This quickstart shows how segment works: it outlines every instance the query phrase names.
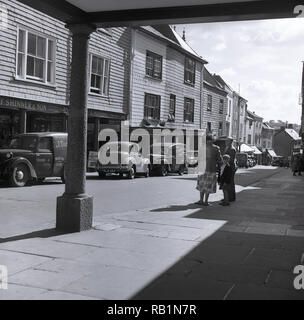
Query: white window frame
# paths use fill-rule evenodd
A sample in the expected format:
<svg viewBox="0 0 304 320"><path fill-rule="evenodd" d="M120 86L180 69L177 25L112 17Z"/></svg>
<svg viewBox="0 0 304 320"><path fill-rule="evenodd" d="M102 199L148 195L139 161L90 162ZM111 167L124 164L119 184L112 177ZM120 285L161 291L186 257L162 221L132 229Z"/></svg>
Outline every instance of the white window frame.
<svg viewBox="0 0 304 320"><path fill-rule="evenodd" d="M90 56L90 65L89 84L89 94L91 95L95 95L105 97L109 97L110 88L110 84L111 64L111 59L105 57L100 55L91 53ZM103 74L101 77L101 87L99 88L92 87L91 85L92 71L93 57L95 57L99 59L103 59ZM108 92L104 93L104 81L106 77L108 79L108 86L107 91ZM107 60L108 62L108 74L109 75L105 76L104 70L105 72L105 65ZM98 90L96 89L100 90L100 93L98 93L91 90Z"/></svg>
<svg viewBox="0 0 304 320"><path fill-rule="evenodd" d="M21 26L17 26L17 39L16 50L15 79L18 80L29 82L42 85L41 84L49 86L56 86L56 65L57 59L56 55L57 47L57 40L54 38L40 32L38 32L29 28ZM28 56L33 56L28 54L28 33L34 34L34 35L45 39L46 43L45 44L45 56L43 59L44 65L43 74L43 78L36 77L27 75L27 60ZM23 56L23 62L22 75L18 75L19 45L19 39L20 31L23 31L25 34L25 46ZM52 71L53 78L50 82L47 80L48 72L48 62L50 61L48 58L48 49L49 41L53 41L53 59L52 64L53 62Z"/></svg>

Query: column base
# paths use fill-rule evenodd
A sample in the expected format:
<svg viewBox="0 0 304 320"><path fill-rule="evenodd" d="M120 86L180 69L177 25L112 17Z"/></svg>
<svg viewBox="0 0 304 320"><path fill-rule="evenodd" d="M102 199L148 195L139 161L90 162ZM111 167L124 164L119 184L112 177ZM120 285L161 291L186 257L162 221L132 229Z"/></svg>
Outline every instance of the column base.
<svg viewBox="0 0 304 320"><path fill-rule="evenodd" d="M59 230L69 232L79 232L91 229L93 220L93 198L85 195L71 195L65 194L62 196L57 198L56 226L56 229Z"/></svg>

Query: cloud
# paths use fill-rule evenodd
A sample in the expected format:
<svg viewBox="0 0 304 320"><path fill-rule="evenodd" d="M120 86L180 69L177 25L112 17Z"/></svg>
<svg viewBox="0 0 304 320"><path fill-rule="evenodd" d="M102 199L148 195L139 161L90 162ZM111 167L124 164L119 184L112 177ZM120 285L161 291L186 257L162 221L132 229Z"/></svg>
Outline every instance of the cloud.
<svg viewBox="0 0 304 320"><path fill-rule="evenodd" d="M225 77L228 76L226 77L230 77L236 75L236 71L231 67L229 68L223 69L219 74Z"/></svg>
<svg viewBox="0 0 304 320"><path fill-rule="evenodd" d="M298 104L298 99L301 88L302 66L301 62L304 58L304 19L286 19L217 23L195 24L186 26L188 42L195 51L209 62L208 69L213 73L220 74L231 87L237 91L240 83L242 96L249 101L249 107L267 120L277 118L293 123L301 123L301 109ZM180 34L185 26L177 26Z"/></svg>
<svg viewBox="0 0 304 320"><path fill-rule="evenodd" d="M215 50L213 51L222 51L226 49L227 48L226 44L222 42L223 43L219 43L211 49Z"/></svg>

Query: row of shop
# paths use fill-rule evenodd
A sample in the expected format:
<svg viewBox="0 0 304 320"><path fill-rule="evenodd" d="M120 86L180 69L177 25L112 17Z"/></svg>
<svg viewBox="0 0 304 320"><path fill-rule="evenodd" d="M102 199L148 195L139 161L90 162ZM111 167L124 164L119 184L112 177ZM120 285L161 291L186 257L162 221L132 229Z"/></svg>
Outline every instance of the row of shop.
<svg viewBox="0 0 304 320"><path fill-rule="evenodd" d="M8 146L13 136L20 133L41 132L67 132L68 121L68 110L67 106L56 105L42 102L26 100L8 97L0 97L0 149ZM98 133L104 128L111 128L119 132L121 121L126 120L126 116L123 114L117 114L115 113L89 109L88 114L88 152L93 151L97 151L99 147L98 142Z"/></svg>

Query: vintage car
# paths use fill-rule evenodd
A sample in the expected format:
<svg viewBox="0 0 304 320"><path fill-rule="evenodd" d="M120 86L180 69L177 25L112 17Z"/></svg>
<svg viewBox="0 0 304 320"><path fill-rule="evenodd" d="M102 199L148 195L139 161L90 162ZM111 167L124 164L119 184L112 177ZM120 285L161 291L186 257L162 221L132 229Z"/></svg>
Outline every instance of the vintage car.
<svg viewBox="0 0 304 320"><path fill-rule="evenodd" d="M246 153L238 153L236 154L236 158L238 166L238 167L242 168L246 167L244 168L248 168L250 167L250 163L248 154Z"/></svg>
<svg viewBox="0 0 304 320"><path fill-rule="evenodd" d="M180 143L165 143L161 144L155 144L151 145L150 161L151 163L151 173L157 175L166 176L170 173L177 173L182 176L187 169L187 163L188 163L187 159L186 148L184 144Z"/></svg>
<svg viewBox="0 0 304 320"><path fill-rule="evenodd" d="M150 172L150 162L148 158L143 157L138 144L130 142L110 142L102 146L99 152L98 156L98 160L96 168L100 178L104 178L108 174L118 174L122 177L126 174L129 179L134 179L136 175L142 175L149 178ZM108 162L107 157L111 157L113 160Z"/></svg>
<svg viewBox="0 0 304 320"><path fill-rule="evenodd" d="M284 165L284 158L281 156L275 156L277 157L273 157L271 164L273 166L283 167Z"/></svg>
<svg viewBox="0 0 304 320"><path fill-rule="evenodd" d="M13 138L8 149L0 149L0 179L5 180L11 187L22 187L31 182L40 182L49 177L61 177L64 183L64 167L66 159L67 147L67 133L27 133L25 134L21 134Z"/></svg>

